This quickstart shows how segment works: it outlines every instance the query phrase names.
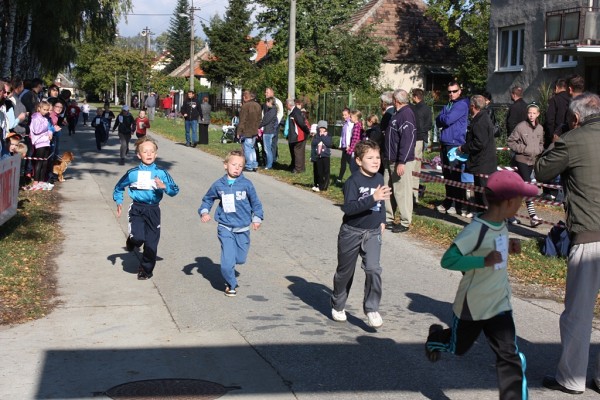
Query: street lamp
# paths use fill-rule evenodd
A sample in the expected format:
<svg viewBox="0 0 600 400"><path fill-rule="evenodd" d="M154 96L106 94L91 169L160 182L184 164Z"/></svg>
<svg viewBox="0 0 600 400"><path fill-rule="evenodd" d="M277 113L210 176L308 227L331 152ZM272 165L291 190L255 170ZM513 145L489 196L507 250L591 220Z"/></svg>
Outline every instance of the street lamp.
<svg viewBox="0 0 600 400"><path fill-rule="evenodd" d="M193 5L193 0L192 0L191 5L189 10L189 14L179 13L179 16L189 18L190 22L190 49L189 72L190 76L189 89L190 91L194 91L194 63L195 50L194 25L194 11L200 10L200 8L194 8Z"/></svg>

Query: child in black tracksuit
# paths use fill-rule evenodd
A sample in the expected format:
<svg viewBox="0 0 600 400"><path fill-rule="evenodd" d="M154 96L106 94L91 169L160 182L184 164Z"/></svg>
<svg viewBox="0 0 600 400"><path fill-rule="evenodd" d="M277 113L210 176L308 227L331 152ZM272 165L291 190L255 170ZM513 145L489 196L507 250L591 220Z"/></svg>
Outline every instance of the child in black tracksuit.
<svg viewBox="0 0 600 400"><path fill-rule="evenodd" d="M96 112L96 117L92 121L91 126L95 128L95 134L96 144L97 150L101 151L101 145L107 141L110 128L110 120L104 117L103 114L104 108L98 108Z"/></svg>
<svg viewBox="0 0 600 400"><path fill-rule="evenodd" d="M322 120L317 123L317 132L313 137L311 144L311 160L313 164L314 187L311 189L316 192L323 191L327 191L330 179L330 161L332 142L332 138L328 135L327 128L327 121Z"/></svg>
<svg viewBox="0 0 600 400"><path fill-rule="evenodd" d="M381 236L385 228L385 205L384 201L390 198L391 188L384 186L384 181L382 175L378 173L381 162L379 146L370 139L357 143L354 152L359 169L355 171L345 183L343 188L344 196L344 204L342 208L344 215L338 238L338 263L334 279L334 286L331 299L332 309L332 318L336 321L343 322L347 320L345 306L354 275L358 254L362 256L362 267L366 275L363 305L363 310L367 317L367 324L375 329L384 324L378 310L382 292L380 259L381 247Z"/></svg>

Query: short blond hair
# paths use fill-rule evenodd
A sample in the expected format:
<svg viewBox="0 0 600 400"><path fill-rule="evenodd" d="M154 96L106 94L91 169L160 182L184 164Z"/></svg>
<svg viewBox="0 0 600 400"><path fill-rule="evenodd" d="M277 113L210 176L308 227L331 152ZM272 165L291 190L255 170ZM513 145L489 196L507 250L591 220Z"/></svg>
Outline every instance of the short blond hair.
<svg viewBox="0 0 600 400"><path fill-rule="evenodd" d="M236 156L241 157L245 160L245 157L243 151L239 150L231 150L226 156L224 160L224 163L228 163L232 157Z"/></svg>
<svg viewBox="0 0 600 400"><path fill-rule="evenodd" d="M158 145L155 139L147 135L144 135L135 142L135 147L136 153L139 153L139 149L142 144L147 142L151 142L155 147L155 151L156 150L158 149Z"/></svg>

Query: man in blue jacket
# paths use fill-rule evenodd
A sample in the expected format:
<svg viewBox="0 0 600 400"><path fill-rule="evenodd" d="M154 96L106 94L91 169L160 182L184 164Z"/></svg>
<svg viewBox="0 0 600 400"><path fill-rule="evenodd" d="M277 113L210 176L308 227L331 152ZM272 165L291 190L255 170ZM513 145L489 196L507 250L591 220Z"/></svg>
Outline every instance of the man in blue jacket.
<svg viewBox="0 0 600 400"><path fill-rule="evenodd" d="M465 144L466 135L468 123L469 107L469 99L465 98L461 98L461 88L457 81L451 81L448 85L448 90L449 102L442 110L436 119L436 126L441 129L440 142L441 146L440 155L444 169L443 170L444 179L461 182L460 160L449 161L448 156L448 151L453 148ZM465 190L455 186L449 185L445 185L446 197L441 205L437 206L437 210L442 213L454 214L459 213L462 207L462 203L458 202L453 206L454 199L465 200L466 196ZM447 165L460 171L447 169Z"/></svg>

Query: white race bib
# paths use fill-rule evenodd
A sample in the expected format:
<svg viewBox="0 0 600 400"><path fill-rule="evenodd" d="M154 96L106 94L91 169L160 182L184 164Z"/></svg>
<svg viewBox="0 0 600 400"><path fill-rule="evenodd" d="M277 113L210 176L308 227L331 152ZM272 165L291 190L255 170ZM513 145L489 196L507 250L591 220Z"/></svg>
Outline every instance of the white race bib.
<svg viewBox="0 0 600 400"><path fill-rule="evenodd" d="M154 181L152 180L151 175L151 171L138 171L137 177L136 188L140 190L150 190L155 188L156 186Z"/></svg>
<svg viewBox="0 0 600 400"><path fill-rule="evenodd" d="M225 213L234 213L236 212L235 205L235 199L234 194L223 194L221 200L222 205Z"/></svg>
<svg viewBox="0 0 600 400"><path fill-rule="evenodd" d="M502 269L507 267L508 253L508 237L505 235L501 235L495 238L495 249L501 254L502 258L502 262L498 263L494 265L494 269L499 270L497 269Z"/></svg>

